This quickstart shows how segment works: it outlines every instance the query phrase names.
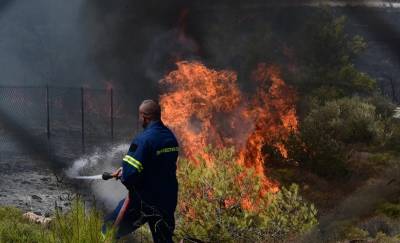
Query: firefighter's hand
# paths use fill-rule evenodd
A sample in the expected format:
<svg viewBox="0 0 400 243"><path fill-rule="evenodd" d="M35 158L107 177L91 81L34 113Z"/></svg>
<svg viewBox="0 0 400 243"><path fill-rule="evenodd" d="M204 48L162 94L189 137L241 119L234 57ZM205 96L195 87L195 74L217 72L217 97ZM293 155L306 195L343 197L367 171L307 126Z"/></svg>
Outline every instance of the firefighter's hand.
<svg viewBox="0 0 400 243"><path fill-rule="evenodd" d="M117 178L117 180L121 178L122 176L122 167L118 168L114 173L112 173L113 178L114 176L116 180Z"/></svg>

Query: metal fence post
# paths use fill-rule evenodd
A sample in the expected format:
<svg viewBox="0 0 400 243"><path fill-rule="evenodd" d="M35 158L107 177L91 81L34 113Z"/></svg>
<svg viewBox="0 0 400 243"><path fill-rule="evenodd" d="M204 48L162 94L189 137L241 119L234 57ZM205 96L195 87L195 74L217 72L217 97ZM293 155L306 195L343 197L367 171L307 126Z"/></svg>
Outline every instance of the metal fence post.
<svg viewBox="0 0 400 243"><path fill-rule="evenodd" d="M46 88L46 105L47 121L46 132L47 136L48 148L48 153L50 159L51 157L51 143L50 122L50 108L49 87L47 83Z"/></svg>
<svg viewBox="0 0 400 243"><path fill-rule="evenodd" d="M85 153L85 134L84 117L84 89L85 88L81 87L81 136L82 152Z"/></svg>
<svg viewBox="0 0 400 243"><path fill-rule="evenodd" d="M111 139L113 143L114 137L114 118L113 101L113 88L111 88L110 91L110 123L111 135Z"/></svg>

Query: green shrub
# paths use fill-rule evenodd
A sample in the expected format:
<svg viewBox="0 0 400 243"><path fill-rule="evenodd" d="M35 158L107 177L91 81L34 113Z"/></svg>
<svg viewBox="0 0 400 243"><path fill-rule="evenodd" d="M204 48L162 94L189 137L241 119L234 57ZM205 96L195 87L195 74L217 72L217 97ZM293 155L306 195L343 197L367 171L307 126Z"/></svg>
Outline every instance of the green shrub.
<svg viewBox="0 0 400 243"><path fill-rule="evenodd" d="M373 242L380 243L398 243L400 241L400 237L399 235L394 237L387 236L387 235L381 232L379 232L376 237L375 237Z"/></svg>
<svg viewBox="0 0 400 243"><path fill-rule="evenodd" d="M394 118L396 105L386 98L381 96L373 96L367 100L376 107L376 114L381 118L383 127L382 141L381 144L385 145L385 148L394 151L400 151L400 119Z"/></svg>
<svg viewBox="0 0 400 243"><path fill-rule="evenodd" d="M325 86L327 85L319 87L312 91L308 98L311 99L307 102L309 102L311 107L317 107L318 105L322 105L329 101L339 99L344 97L345 96L344 92L339 89L339 88L332 86Z"/></svg>
<svg viewBox="0 0 400 243"><path fill-rule="evenodd" d="M353 220L333 220L333 221L329 226L329 227L323 230L323 235L321 235L321 237L320 241L327 242L342 242L345 240L366 240L369 236L369 232L366 230L356 226L356 222Z"/></svg>
<svg viewBox="0 0 400 243"><path fill-rule="evenodd" d="M374 106L358 98L344 98L327 102L323 105L318 105L312 109L300 125L300 133L292 135L288 140L287 144L289 157L299 162L300 166L307 168L320 175L330 177L345 175L347 174L346 162L349 150L348 148L356 144L363 144L367 145L374 144L378 144L382 142L384 127L381 118L376 115Z"/></svg>
<svg viewBox="0 0 400 243"><path fill-rule="evenodd" d="M304 121L304 126L305 132L313 133L319 131L338 141L348 144L355 143L370 143L378 139L382 132L381 122L375 114L375 106L363 101L359 98L355 97L356 98L344 98L337 100L328 102L324 105L311 111Z"/></svg>
<svg viewBox="0 0 400 243"><path fill-rule="evenodd" d="M395 108L396 108L396 105L394 104L386 97L378 95L375 95L368 98L368 103L369 103L375 106L375 111L377 115L384 119L390 119L393 117Z"/></svg>
<svg viewBox="0 0 400 243"><path fill-rule="evenodd" d="M298 233L305 232L317 224L316 216L317 212L316 208L312 205L306 203L299 194L299 189L296 184L292 184L289 188L282 187L271 202L267 209L268 220L267 224L268 226L269 234L279 239L291 234L292 233Z"/></svg>
<svg viewBox="0 0 400 243"><path fill-rule="evenodd" d="M400 234L400 222L397 220L389 217L381 213L378 214L373 216L373 217L365 219L359 225L360 228L368 232L371 237L375 237L380 233L378 232L383 233L391 236ZM379 206L377 211L379 212Z"/></svg>
<svg viewBox="0 0 400 243"><path fill-rule="evenodd" d="M344 16L340 17L325 8L314 12L307 17L298 32L299 36L293 44L299 60L299 67L298 77L294 77L301 91L307 95L312 91L324 87L322 94L326 91L325 87L334 88L335 92L327 92L328 96L318 96L323 100L328 100L332 98L340 98L336 95L369 94L375 90L377 82L367 75L356 69L354 63L356 58L366 49L367 45L366 41L359 35L351 35L345 29L347 20Z"/></svg>
<svg viewBox="0 0 400 243"><path fill-rule="evenodd" d="M399 153L400 149L400 119L396 119L398 120L393 121L390 126L390 136L387 137L386 148L396 152Z"/></svg>
<svg viewBox="0 0 400 243"><path fill-rule="evenodd" d="M391 218L395 219L399 219L400 217L400 204L396 204L387 202L380 205L379 205L377 210L378 212L383 214Z"/></svg>
<svg viewBox="0 0 400 243"><path fill-rule="evenodd" d="M286 142L286 146L288 153L288 159L296 161L299 165L301 167L326 178L341 177L347 175L348 171L346 167L346 151L343 143L334 139L328 135L319 130L312 131L311 127L307 127L308 125L302 127L300 133L292 134Z"/></svg>
<svg viewBox="0 0 400 243"><path fill-rule="evenodd" d="M197 163L184 159L179 160L178 178L180 183L179 200L177 215L177 226L176 231L177 239L188 238L194 238L209 242L257 242L269 239L281 239L291 234L296 234L304 232L317 223L316 216L316 209L301 198L298 191L298 187L294 185L275 194L263 193L262 179L257 175L253 169L238 165L235 159L235 153L233 149L223 149L219 150L208 148L207 152L209 159L199 158Z"/></svg>
<svg viewBox="0 0 400 243"><path fill-rule="evenodd" d="M350 226L352 227L348 227L343 233L344 233L344 239L355 240L359 240L366 239L369 235L370 234L366 231L357 227L353 226Z"/></svg>

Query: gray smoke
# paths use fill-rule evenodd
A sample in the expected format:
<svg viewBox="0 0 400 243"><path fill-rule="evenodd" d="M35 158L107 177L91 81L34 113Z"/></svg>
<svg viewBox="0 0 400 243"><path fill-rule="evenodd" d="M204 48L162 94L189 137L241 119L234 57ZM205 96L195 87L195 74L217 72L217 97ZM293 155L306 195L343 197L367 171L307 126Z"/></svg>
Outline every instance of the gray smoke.
<svg viewBox="0 0 400 243"><path fill-rule="evenodd" d="M118 144L108 150L97 151L91 154L82 157L74 161L71 167L66 170L65 172L67 176L73 179L78 176L90 176L100 174L104 172L112 172L121 166L121 160L129 147L127 144ZM104 203L107 208L110 209L116 206L119 201L127 195L127 191L123 185L119 181L112 179L105 181L101 180L85 181L80 181L80 183L88 183L97 200Z"/></svg>
<svg viewBox="0 0 400 243"><path fill-rule="evenodd" d="M85 20L82 16L82 4L86 1L80 0L71 0L67 1L59 0L21 0L9 2L0 13L0 85L36 86L47 84L61 86L92 86L96 85L96 81L101 80L95 66L88 58L89 43L84 33L83 24Z"/></svg>

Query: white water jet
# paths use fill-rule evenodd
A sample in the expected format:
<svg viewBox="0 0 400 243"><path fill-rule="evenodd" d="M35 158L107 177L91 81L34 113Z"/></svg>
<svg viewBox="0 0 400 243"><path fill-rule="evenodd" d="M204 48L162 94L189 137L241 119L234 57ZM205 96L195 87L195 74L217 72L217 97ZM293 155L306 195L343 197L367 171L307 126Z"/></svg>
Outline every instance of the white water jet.
<svg viewBox="0 0 400 243"><path fill-rule="evenodd" d="M76 176L72 178L76 179L80 179L93 180L98 180L102 179L102 175L100 173L99 175L87 176Z"/></svg>
<svg viewBox="0 0 400 243"><path fill-rule="evenodd" d="M127 190L126 189L119 180L108 180L106 181L102 180L102 172L112 172L121 166L122 159L129 149L129 144L120 144L108 149L110 150L99 149L95 152L91 154L83 156L72 163L71 167L66 170L65 172L67 176L73 179L78 179L83 181L80 183L87 183L83 180L86 180L95 196L98 201L104 202L105 206L110 209L114 208L120 200L124 198L127 194Z"/></svg>

